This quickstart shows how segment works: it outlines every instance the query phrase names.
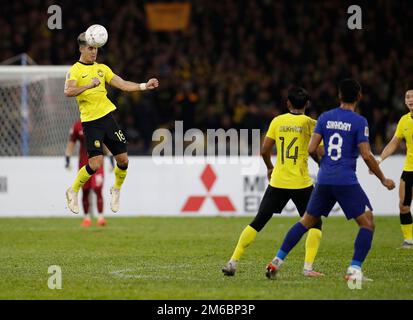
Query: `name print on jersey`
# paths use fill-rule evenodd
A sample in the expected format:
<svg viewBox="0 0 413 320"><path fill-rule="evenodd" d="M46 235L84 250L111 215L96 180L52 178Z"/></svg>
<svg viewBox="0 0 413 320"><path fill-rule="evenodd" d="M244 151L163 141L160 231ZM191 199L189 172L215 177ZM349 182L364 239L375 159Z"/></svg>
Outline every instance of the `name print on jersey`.
<svg viewBox="0 0 413 320"><path fill-rule="evenodd" d="M344 122L340 121L327 121L326 128L329 129L333 129L345 131L350 131L351 129L351 123Z"/></svg>

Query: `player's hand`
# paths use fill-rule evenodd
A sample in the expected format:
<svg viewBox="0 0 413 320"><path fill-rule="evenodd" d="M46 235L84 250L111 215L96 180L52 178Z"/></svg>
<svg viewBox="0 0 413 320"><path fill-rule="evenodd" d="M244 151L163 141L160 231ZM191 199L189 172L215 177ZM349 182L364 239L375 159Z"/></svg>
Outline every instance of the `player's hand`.
<svg viewBox="0 0 413 320"><path fill-rule="evenodd" d="M65 158L65 168L66 170L71 171L72 168L70 162L70 158L71 157L67 156Z"/></svg>
<svg viewBox="0 0 413 320"><path fill-rule="evenodd" d="M391 190L395 188L395 182L393 180L385 178L382 182L383 185L389 190Z"/></svg>
<svg viewBox="0 0 413 320"><path fill-rule="evenodd" d="M273 172L273 168L269 169L267 169L267 177L269 181L271 180L272 172Z"/></svg>
<svg viewBox="0 0 413 320"><path fill-rule="evenodd" d="M159 85L159 81L155 78L151 78L146 84L146 89L154 89L158 87Z"/></svg>
<svg viewBox="0 0 413 320"><path fill-rule="evenodd" d="M91 88L94 88L100 85L101 82L100 81L98 78L92 78Z"/></svg>

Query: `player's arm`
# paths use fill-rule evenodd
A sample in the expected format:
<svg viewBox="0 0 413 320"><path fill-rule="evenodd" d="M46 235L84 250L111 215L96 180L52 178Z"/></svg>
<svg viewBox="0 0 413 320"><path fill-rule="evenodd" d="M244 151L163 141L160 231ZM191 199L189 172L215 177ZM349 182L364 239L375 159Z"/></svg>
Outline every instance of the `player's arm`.
<svg viewBox="0 0 413 320"><path fill-rule="evenodd" d="M100 80L96 78L93 78L91 84L83 86L77 86L77 81L75 80L70 80L66 81L64 91L65 96L68 97L73 97L77 96L85 91L96 87L100 84Z"/></svg>
<svg viewBox="0 0 413 320"><path fill-rule="evenodd" d="M70 157L72 156L75 146L76 142L70 139L66 147L65 154L65 167L66 169L70 169Z"/></svg>
<svg viewBox="0 0 413 320"><path fill-rule="evenodd" d="M325 152L324 145L320 144L317 149L317 154L319 159L321 160L321 159L325 154Z"/></svg>
<svg viewBox="0 0 413 320"><path fill-rule="evenodd" d="M378 160L378 162L379 164L396 151L400 145L400 144L402 141L402 139L401 139L396 136L394 136L391 140L385 147L382 152Z"/></svg>
<svg viewBox="0 0 413 320"><path fill-rule="evenodd" d="M138 91L149 90L157 88L159 85L159 81L155 78L150 79L148 82L144 83L137 83L129 81L127 81L123 79L119 76L118 75L114 75L108 84L114 87L123 91Z"/></svg>
<svg viewBox="0 0 413 320"><path fill-rule="evenodd" d="M271 175L274 167L272 162L271 159L271 155L273 148L275 144L275 141L267 136L265 136L261 151L261 155L267 168L267 175L269 180L271 179Z"/></svg>
<svg viewBox="0 0 413 320"><path fill-rule="evenodd" d="M390 190L394 189L395 185L394 181L385 177L382 171L379 166L379 165L371 151L370 145L369 142L361 142L358 146L361 156L368 167L378 178L385 187Z"/></svg>
<svg viewBox="0 0 413 320"><path fill-rule="evenodd" d="M308 152L315 162L319 164L322 156L324 155L324 150L323 146L319 146L322 140L322 136L321 135L317 133L313 133L311 137L310 142L308 148Z"/></svg>
<svg viewBox="0 0 413 320"><path fill-rule="evenodd" d="M71 128L69 134L69 139L66 147L65 154L65 168L69 170L71 169L70 162L70 158L73 154L76 143L76 142L79 138L79 128L77 124L75 123Z"/></svg>

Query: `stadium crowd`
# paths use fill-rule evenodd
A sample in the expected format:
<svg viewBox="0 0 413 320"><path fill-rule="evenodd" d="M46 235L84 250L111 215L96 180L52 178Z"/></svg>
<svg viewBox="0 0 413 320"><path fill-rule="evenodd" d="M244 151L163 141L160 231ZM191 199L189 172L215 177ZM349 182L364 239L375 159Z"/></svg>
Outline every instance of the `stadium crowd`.
<svg viewBox="0 0 413 320"><path fill-rule="evenodd" d="M183 120L185 128L213 128L261 129L264 133L273 117L285 111L286 90L291 83L304 86L311 95L311 106L308 112L314 118L323 111L338 105L336 85L341 78L352 76L362 83L364 97L359 106L361 113L369 120L370 136L374 151L378 153L393 134L399 117L407 111L404 105L404 81L413 70L413 47L411 43L413 12L408 0L398 1L376 1L374 6L363 7L363 30L349 30L347 24L347 6L339 1L292 1L286 2L263 0L251 1L245 0L193 1L190 24L187 30L176 32L152 32L146 28L144 4L133 0L119 2L110 0L68 1L62 3L63 25L62 30L48 30L46 22L48 18L47 8L52 2L39 0L21 0L2 3L3 14L0 18L0 62L24 51L40 65L74 64L79 55L76 40L78 34L94 23L105 24L109 33L109 42L100 51L98 61L108 64L114 72L127 79L142 81L154 76L159 78L161 87L155 92L126 94L113 90L108 93L118 107L117 117L128 137L131 154L147 154L151 152L153 131L157 128L173 128L175 120Z"/></svg>

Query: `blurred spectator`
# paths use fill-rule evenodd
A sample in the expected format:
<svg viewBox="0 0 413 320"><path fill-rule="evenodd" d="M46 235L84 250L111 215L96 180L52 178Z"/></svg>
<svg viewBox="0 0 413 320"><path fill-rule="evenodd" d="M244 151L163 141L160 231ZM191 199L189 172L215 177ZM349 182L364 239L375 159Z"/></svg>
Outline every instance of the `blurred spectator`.
<svg viewBox="0 0 413 320"><path fill-rule="evenodd" d="M109 34L108 44L100 50L98 60L111 66L114 71L136 81L154 76L160 79L160 87L156 94L126 95L117 91L110 92L111 97L123 111L119 114L120 122L124 124L131 144L130 153L150 154L152 131L159 127L173 127L174 120L184 120L185 129L196 127L203 129L222 127L267 129L272 117L285 110L286 89L292 83L304 86L312 97L311 116L316 117L320 112L338 106L336 84L344 77L354 76L362 83L364 98L359 110L368 119L371 129L371 141L375 152L379 153L394 131L394 125L405 111L403 82L413 70L413 48L410 41L413 21L413 6L410 0L379 0L370 4L363 2L363 30L351 30L347 29L347 7L342 1L313 1L223 0L219 1L193 0L190 27L185 32L163 33L150 32L145 26L144 1L129 0L122 2L111 0L74 0L62 3L63 30L50 30L46 28L47 8L52 2L45 0L21 0L2 3L2 13L0 19L0 62L25 51L39 64L73 64L78 58L76 36L94 22L107 26Z"/></svg>

